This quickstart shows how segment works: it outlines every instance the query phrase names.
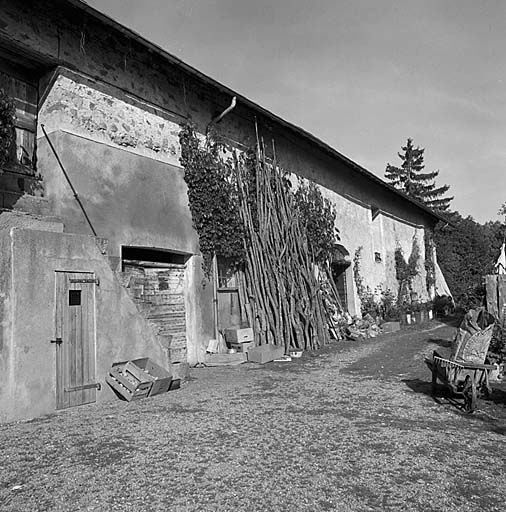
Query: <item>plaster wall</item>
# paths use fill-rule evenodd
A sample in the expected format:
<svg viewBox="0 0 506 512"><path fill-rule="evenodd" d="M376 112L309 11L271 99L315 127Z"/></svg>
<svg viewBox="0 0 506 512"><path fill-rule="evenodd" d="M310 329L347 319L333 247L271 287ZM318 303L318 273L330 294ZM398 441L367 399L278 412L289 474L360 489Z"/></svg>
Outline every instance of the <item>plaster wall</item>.
<svg viewBox="0 0 506 512"><path fill-rule="evenodd" d="M111 261L119 260L120 245L134 245L171 250L198 255L198 240L192 228L182 171L178 166L179 148L177 136L181 122L191 119L203 134L212 118L227 107L232 92L199 76L172 58L164 58L138 41L61 0L43 3L30 0L22 3L9 0L3 3L0 27L0 44L37 62L41 70L40 93L42 99L39 122L44 123L99 235L110 239ZM342 242L352 257L357 247L363 247L362 261L365 284L374 289L380 283L393 288L395 276L391 257L397 243L410 244L413 232L434 222L427 214L383 185L367 177L351 162L334 154L330 150L239 95L238 104L216 128L232 146L241 149L255 143L255 120L268 148L274 139L278 162L283 167L320 185L336 205ZM195 362L213 333L210 286L206 288L198 256L192 256L187 264L187 323L189 327L189 360ZM61 216L68 232L89 233L89 229L45 141L39 139L39 170L43 176L45 189L44 214ZM371 205L385 212L373 221L371 217ZM22 198L17 207L29 210L31 203ZM383 263L374 263L374 252L382 252ZM57 66L65 66L73 71L58 69L56 76L50 72ZM352 274L348 271L348 284L353 288Z"/></svg>
<svg viewBox="0 0 506 512"><path fill-rule="evenodd" d="M120 163L130 159L136 161L136 155L144 155L156 160L172 164L170 180L161 180L157 183L135 182L134 177L143 175L153 181L157 164L153 163L142 172L137 165L126 181L125 190L143 187L151 197L152 215L144 210L145 201L134 209L134 216L143 215L149 219L142 233L143 238L163 218L168 202L156 198L160 190L172 190L169 202L173 207L167 219L183 219L184 233L176 242L170 227L156 246L198 253L198 242L192 227L186 199L186 187L178 163L180 152L178 137L179 125L172 120L164 118L161 112L148 112L143 106L130 104L126 96L114 97L112 89L102 91L99 83L93 83L78 74L63 70L48 93L41 109L39 119L53 135L53 130L65 129L82 136L82 141L67 134L54 136L58 141L58 152L66 150L64 161L71 163L71 169L86 169L71 180L89 176L89 155L95 155L99 161ZM426 216L385 188L366 180L358 173L329 158L314 147L299 147L283 132L279 132L276 141L278 158L281 164L295 173L318 183L324 195L333 202L338 213L336 225L340 232L342 243L352 255L362 246L362 268L364 283L372 289L377 287L396 288L393 254L397 245L410 243L415 230L427 225ZM233 113L218 130L226 136L234 136L235 144L242 148L236 139L249 140L251 125ZM56 213L69 220L67 230L86 231L75 203L70 197L73 211L65 211L64 206ZM358 313L358 304L351 271L347 273L351 313ZM105 169L97 168L91 172L106 189L113 189L115 182L107 178L107 163ZM105 233L111 240L113 248L117 246L115 233L124 231L124 223L128 216L122 211L114 225L114 233ZM55 194L55 185L42 168L49 199L53 196L58 198L57 204L61 204L61 194ZM42 166L53 158L42 145L39 158ZM108 221L117 204L110 203L105 206ZM122 206L132 207L131 201L124 201L125 196L116 192ZM94 180L88 187L92 196L97 189L98 181ZM93 207L99 211L110 201L106 198ZM100 149L88 139L104 143L109 149ZM372 219L372 207L385 211ZM190 248L183 243L184 237L192 241ZM382 262L375 262L375 253L379 253ZM71 225L80 217L82 226ZM101 223L106 231L111 227L105 223ZM114 147L129 150L119 152ZM57 176L61 182L61 172L57 171ZM137 231L139 226L132 226L133 231ZM409 257L410 247L405 250ZM419 286L421 295L424 287Z"/></svg>
<svg viewBox="0 0 506 512"><path fill-rule="evenodd" d="M98 235L109 239L110 255L119 256L121 245L126 245L167 249L190 255L198 253L198 238L192 227L191 216L188 207L186 187L181 169L165 163L80 136L60 131L49 133L53 145ZM90 229L66 179L45 139L39 139L38 168L45 186L45 197L49 203L51 212L62 219L67 232L91 234Z"/></svg>
<svg viewBox="0 0 506 512"><path fill-rule="evenodd" d="M117 399L104 380L111 363L138 357L149 357L164 367L169 367L166 350L161 345L110 268L94 237L15 228L7 232L2 232L0 240L5 258L2 262L12 259L12 280L5 282L10 277L8 272L1 272L4 313L2 331L10 341L4 345L0 353L1 368L0 422L36 417L55 410L56 369L55 346L49 342L55 337L55 271L81 271L94 272L101 282L95 289L96 311L96 381L101 383L103 389L97 392L97 402Z"/></svg>
<svg viewBox="0 0 506 512"><path fill-rule="evenodd" d="M429 300L429 296L426 284L425 255L424 226L417 226L409 225L386 215L382 215L383 223L384 227L383 234L384 243L386 248L386 257L385 266L387 270L387 278L385 282L384 289L390 289L395 292L398 290L398 283L395 277L395 250L399 247L401 248L406 261L408 261L413 249L413 241L416 240L420 255L417 268L417 274L412 283L413 291L417 293L417 299L423 301Z"/></svg>
<svg viewBox="0 0 506 512"><path fill-rule="evenodd" d="M0 26L0 42L30 55L49 70L58 65L67 67L87 76L94 81L115 89L114 97L121 91L130 102L141 102L144 108L177 124L191 118L202 134L216 113L221 112L230 104L232 92L219 84L211 83L195 70L191 72L174 57L160 55L140 42L61 0L43 3L27 0L23 3L8 0L2 4L2 22ZM417 224L429 222L426 214L392 191L357 171L355 165L344 158L339 158L309 136L239 95L237 106L219 125L220 133L238 147L251 146L255 143L255 121L269 148L271 139L275 141L279 164L297 174L306 177L344 196L374 205L391 214ZM84 112L84 123L97 133L105 127L112 129L111 121L102 112L104 101L96 99L92 113ZM79 112L82 107L90 105L82 91L74 91L61 101L63 109ZM162 138L153 142L155 152L163 155L165 149L177 160L177 146L169 139L165 145ZM130 145L128 130L114 121L120 133L103 135L125 145ZM75 107L70 107L67 101L72 97L79 98ZM45 95L45 91L44 80L41 84L41 94Z"/></svg>
<svg viewBox="0 0 506 512"><path fill-rule="evenodd" d="M182 169L176 166L179 156L178 125L97 89L97 85L87 82L77 75L67 73L57 78L42 107L38 120L45 125L98 233L110 239L110 256L119 260L121 244L163 248L191 254L198 254L198 239L192 227ZM352 256L361 247L361 273L365 284L373 290L377 288L397 290L393 254L400 244L409 258L413 233L424 228L425 217L413 210L410 204L388 195L390 191L376 190L374 185L344 171L341 176L314 149L303 152L285 142L280 147L293 152L285 154L286 166L319 184L323 193L335 206L338 213L336 224L343 244ZM65 219L67 231L87 233L89 229L54 158L45 141L39 142L39 170L43 178L51 213ZM203 277L198 268L194 280L187 280L188 337L190 362L196 362L213 334L211 308L196 309L189 303L202 300L207 295L202 286ZM352 314L359 314L359 304L351 267L347 272L349 306ZM424 297L424 265L420 264L421 277L415 280L414 286L420 297ZM128 144L123 144L123 135L118 135L117 126L132 127ZM387 209L372 219L371 206ZM238 124L236 136L247 133L249 127ZM375 262L375 252L380 254L381 262ZM401 214L402 218L395 217L388 210ZM61 132L59 126L72 132Z"/></svg>
<svg viewBox="0 0 506 512"><path fill-rule="evenodd" d="M321 186L322 195L333 203L337 212L336 227L339 231L340 243L349 251L352 262L356 253L360 248L360 258L359 269L364 285L369 287L371 291L390 290L397 293L399 287L396 277L395 260L394 256L396 248L401 247L407 260L412 251L413 237L416 238L420 252L420 257L418 267L418 276L414 279L413 288L421 300L428 300L425 279L424 254L424 225L413 224L384 213L380 213L373 219L370 205L341 195L333 191ZM347 272L348 296L351 314L358 314L360 306L355 283L353 279L353 263ZM376 252L380 253L381 262L377 262L375 256Z"/></svg>
<svg viewBox="0 0 506 512"><path fill-rule="evenodd" d="M122 246L136 246L153 248L181 253L188 256L185 273L185 300L188 354L188 363L193 364L203 359L208 340L214 337L212 301L212 288L203 274L197 236L192 226L182 169L156 159L78 135L58 131L48 134L98 235L109 240L108 256L113 268L118 270ZM90 229L52 152L45 140L39 140L38 167L45 189L46 211L64 220L65 232L91 234Z"/></svg>
<svg viewBox="0 0 506 512"><path fill-rule="evenodd" d="M12 262L11 239L9 232L5 230L0 230L0 253L2 256L0 259L0 369L0 423L2 419L3 406L10 401L12 393L10 382L14 379L13 372L13 360L14 356L13 335L13 308L12 281Z"/></svg>

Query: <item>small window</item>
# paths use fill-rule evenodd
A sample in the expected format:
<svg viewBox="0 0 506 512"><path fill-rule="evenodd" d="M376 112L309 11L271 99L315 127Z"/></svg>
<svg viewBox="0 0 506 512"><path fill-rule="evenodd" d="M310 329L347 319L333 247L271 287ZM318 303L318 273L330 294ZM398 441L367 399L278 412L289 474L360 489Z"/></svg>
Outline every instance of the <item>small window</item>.
<svg viewBox="0 0 506 512"><path fill-rule="evenodd" d="M15 128L15 143L11 148L11 153L7 166L18 172L29 174L33 174L35 167L35 151L36 135L38 94L36 85L10 75L4 72L0 71L0 86L8 96L12 98L14 102L16 111Z"/></svg>
<svg viewBox="0 0 506 512"><path fill-rule="evenodd" d="M227 258L218 257L217 263L218 269L218 289L237 289L236 269L231 260Z"/></svg>
<svg viewBox="0 0 506 512"><path fill-rule="evenodd" d="M382 261L382 257L380 252L375 252L374 254L375 258L375 262L377 263L381 263Z"/></svg>
<svg viewBox="0 0 506 512"><path fill-rule="evenodd" d="M80 306L81 304L81 290L69 290L69 306Z"/></svg>

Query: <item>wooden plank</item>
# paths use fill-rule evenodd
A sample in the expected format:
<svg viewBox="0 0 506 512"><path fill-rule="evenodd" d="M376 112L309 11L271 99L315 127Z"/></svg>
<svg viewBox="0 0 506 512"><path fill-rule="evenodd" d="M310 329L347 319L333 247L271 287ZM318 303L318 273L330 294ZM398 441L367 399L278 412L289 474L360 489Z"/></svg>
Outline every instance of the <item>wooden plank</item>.
<svg viewBox="0 0 506 512"><path fill-rule="evenodd" d="M64 408L65 404L64 387L64 348L62 343L56 343L56 409ZM62 302L61 297L64 292L64 281L65 275L61 273L55 273L55 339L63 337L63 319Z"/></svg>
<svg viewBox="0 0 506 512"><path fill-rule="evenodd" d="M83 386L95 382L95 332L94 325L95 309L94 302L95 284L92 282L95 277L93 273L81 273L73 277L74 284L80 287L82 304L81 317L82 324L81 325L81 377ZM80 405L96 401L96 388L86 388L81 390ZM84 281L80 283L74 282L79 280Z"/></svg>
<svg viewBox="0 0 506 512"><path fill-rule="evenodd" d="M89 382L96 382L96 340L95 338L96 328L95 324L96 320L95 306L96 286L90 284L89 289L89 294L88 298L89 302L88 309L88 324L90 332L89 333L89 347L88 352L89 356L88 365L88 376ZM88 391L87 400L90 402L96 402L97 389L93 389Z"/></svg>
<svg viewBox="0 0 506 512"><path fill-rule="evenodd" d="M81 315L82 321L82 353L81 364L82 386L91 382L89 369L90 353L90 325L89 327L90 317L89 313L90 305L89 294L90 290L90 286L95 286L90 283L79 283L82 291L82 311ZM81 404L89 403L89 396L90 388L81 390ZM92 279L91 275L86 275L85 277L81 276L77 279Z"/></svg>
<svg viewBox="0 0 506 512"><path fill-rule="evenodd" d="M496 275L485 275L486 293L487 311L491 314L497 317L499 312L498 307L497 281L498 276Z"/></svg>
<svg viewBox="0 0 506 512"><path fill-rule="evenodd" d="M503 308L506 303L506 275L498 275L497 278L498 300L498 315L499 317Z"/></svg>
<svg viewBox="0 0 506 512"><path fill-rule="evenodd" d="M69 333L70 315L68 304L68 278L66 272L62 278L63 284L60 298L62 309L62 315L63 319L62 326L62 340L63 362L63 367L62 371L63 375L63 382L64 388L70 386L70 379L69 379L71 360L71 350ZM63 407L67 409L70 405L69 393L64 391Z"/></svg>
<svg viewBox="0 0 506 512"><path fill-rule="evenodd" d="M66 294L69 323L66 339L69 355L68 382L66 387L71 388L81 386L83 382L78 378L81 350L80 342L81 334L80 329L81 327L80 316L82 305L74 306L69 306L69 295L70 291L79 290L79 288L69 282L76 274L67 274L67 292ZM78 392L67 392L69 397L69 406L75 406L80 404L80 397L78 397Z"/></svg>

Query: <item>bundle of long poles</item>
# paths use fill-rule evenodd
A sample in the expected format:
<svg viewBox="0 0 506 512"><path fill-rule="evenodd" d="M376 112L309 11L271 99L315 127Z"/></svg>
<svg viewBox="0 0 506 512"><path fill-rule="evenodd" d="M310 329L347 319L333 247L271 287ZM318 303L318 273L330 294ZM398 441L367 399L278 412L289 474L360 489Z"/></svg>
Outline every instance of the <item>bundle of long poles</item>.
<svg viewBox="0 0 506 512"><path fill-rule="evenodd" d="M244 284L249 304L249 312L259 343L284 345L287 352L291 348L315 349L328 341L329 335L320 285L311 257L306 236L302 228L292 196L289 192L283 173L278 168L275 160L271 163L267 161L263 144L258 142L255 163L252 169L236 158L235 163L240 211L245 235L244 239L246 259Z"/></svg>

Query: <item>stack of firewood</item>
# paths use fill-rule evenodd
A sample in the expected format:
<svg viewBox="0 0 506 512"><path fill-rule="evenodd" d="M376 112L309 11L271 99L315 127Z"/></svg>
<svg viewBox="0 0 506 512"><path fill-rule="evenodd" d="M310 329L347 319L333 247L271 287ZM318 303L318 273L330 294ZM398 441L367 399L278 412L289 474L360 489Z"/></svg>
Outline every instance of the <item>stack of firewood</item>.
<svg viewBox="0 0 506 512"><path fill-rule="evenodd" d="M255 330L258 343L284 344L287 352L291 348L314 349L326 343L336 326L334 322L336 311L342 311L337 293L324 293L320 277L329 272L317 272L308 243L286 176L277 166L275 159L268 161L263 143L257 146L256 158L248 166L243 159L235 158L235 168L240 211L243 224L246 261L244 274L239 275L239 293L247 318Z"/></svg>

